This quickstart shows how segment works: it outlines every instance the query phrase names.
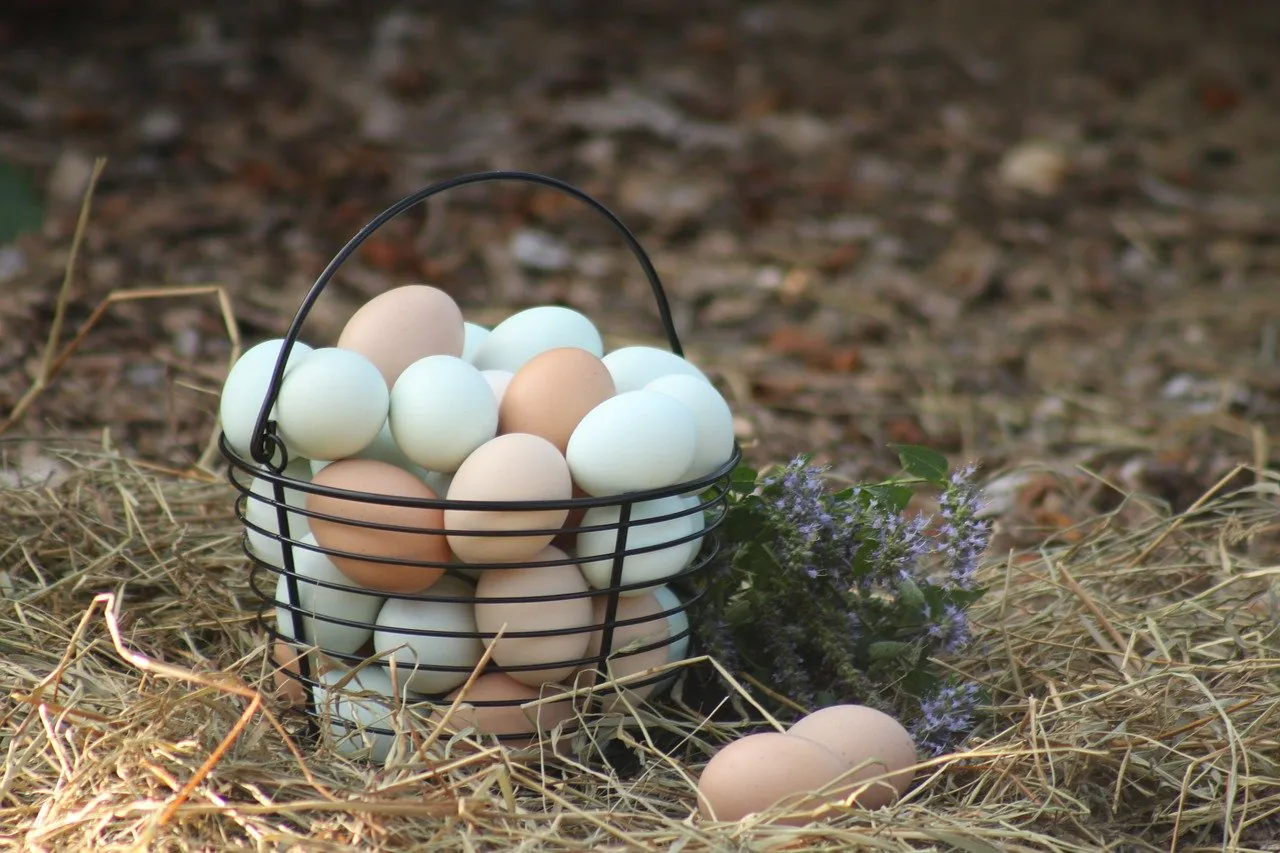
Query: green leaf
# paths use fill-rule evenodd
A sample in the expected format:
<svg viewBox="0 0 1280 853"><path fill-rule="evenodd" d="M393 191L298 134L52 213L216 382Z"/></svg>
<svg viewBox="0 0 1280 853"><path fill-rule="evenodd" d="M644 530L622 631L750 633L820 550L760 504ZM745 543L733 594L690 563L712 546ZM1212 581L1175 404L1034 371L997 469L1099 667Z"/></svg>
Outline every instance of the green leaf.
<svg viewBox="0 0 1280 853"><path fill-rule="evenodd" d="M911 610L918 611L925 610L926 600L924 593L918 585L911 578L903 578L896 582L901 602Z"/></svg>
<svg viewBox="0 0 1280 853"><path fill-rule="evenodd" d="M0 245L7 244L24 232L37 230L42 227L44 216L43 206L36 190L26 173L13 164L0 161Z"/></svg>
<svg viewBox="0 0 1280 853"><path fill-rule="evenodd" d="M942 484L946 482L949 465L945 456L928 448L912 445L891 444L890 447L897 452L904 470L909 474L935 484Z"/></svg>
<svg viewBox="0 0 1280 853"><path fill-rule="evenodd" d="M878 663L898 660L907 656L912 651L912 644L896 641L879 641L871 643L868 649L868 655L871 661Z"/></svg>
<svg viewBox="0 0 1280 853"><path fill-rule="evenodd" d="M907 505L914 493L913 489L909 486L897 484L878 484L864 488L862 492L864 499L868 501L873 498L883 505L887 506L891 512L901 512Z"/></svg>

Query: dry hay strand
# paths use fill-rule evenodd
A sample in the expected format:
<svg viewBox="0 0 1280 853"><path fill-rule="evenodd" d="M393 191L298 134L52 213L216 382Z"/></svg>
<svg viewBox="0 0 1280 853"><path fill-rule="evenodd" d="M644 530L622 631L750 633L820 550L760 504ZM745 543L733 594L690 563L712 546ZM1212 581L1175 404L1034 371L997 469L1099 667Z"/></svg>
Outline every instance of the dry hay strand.
<svg viewBox="0 0 1280 853"><path fill-rule="evenodd" d="M586 747L575 760L547 746L529 753L463 750L447 760L414 760L432 730L409 720L388 768L347 760L308 743L303 719L257 689L270 673L233 511L234 490L213 478L158 471L104 449L53 449L61 463L56 478L7 490L0 505L0 550L8 576L0 626L1 748L7 760L0 781L1 848L42 851L151 849L436 850L912 850L1017 851L1280 850L1280 711L1277 576L1280 474L1258 470L1251 487L1206 498L1176 518L1127 504L1077 530L1073 540L993 561L984 569L992 591L973 612L978 631L971 654L950 664L991 691L993 713L962 751L922 763L915 788L897 805L874 814L835 804L807 828L778 827L764 817L726 826L697 820L694 781L711 751L769 719L733 673L722 673L726 703L749 710L756 722L712 722L683 703L679 689L658 709L640 710L635 724L602 715L570 737Z"/></svg>

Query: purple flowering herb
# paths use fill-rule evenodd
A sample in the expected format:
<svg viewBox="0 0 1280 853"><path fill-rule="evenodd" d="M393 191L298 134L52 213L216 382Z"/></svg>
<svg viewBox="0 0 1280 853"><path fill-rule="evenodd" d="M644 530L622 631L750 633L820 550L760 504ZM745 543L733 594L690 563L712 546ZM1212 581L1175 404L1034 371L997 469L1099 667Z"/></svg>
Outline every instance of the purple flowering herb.
<svg viewBox="0 0 1280 853"><path fill-rule="evenodd" d="M938 756L950 750L971 732L974 725L974 717L981 700L978 684L965 683L960 685L944 685L920 702L920 715L909 728L914 740L932 756Z"/></svg>
<svg viewBox="0 0 1280 853"><path fill-rule="evenodd" d="M957 587L967 590L973 588L980 558L990 544L991 526L977 516L984 506L973 478L976 468L970 465L953 473L940 498L939 515L943 522L937 547L952 581Z"/></svg>

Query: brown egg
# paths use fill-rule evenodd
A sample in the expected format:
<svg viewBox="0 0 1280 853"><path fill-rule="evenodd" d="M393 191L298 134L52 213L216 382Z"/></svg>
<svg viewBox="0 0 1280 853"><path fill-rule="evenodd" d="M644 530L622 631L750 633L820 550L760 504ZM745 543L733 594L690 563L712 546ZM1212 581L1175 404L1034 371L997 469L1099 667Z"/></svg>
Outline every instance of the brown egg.
<svg viewBox="0 0 1280 853"><path fill-rule="evenodd" d="M454 474L448 493L449 501L502 501L567 500L571 494L571 477L564 456L546 439L528 434L517 433L497 436L473 451ZM444 525L449 530L448 543L459 560L473 564L527 562L551 542L555 532L526 536L457 535L455 531L488 531L555 530L564 525L568 509L491 511L452 509L444 511Z"/></svg>
<svg viewBox="0 0 1280 853"><path fill-rule="evenodd" d="M355 351L369 359L381 371L389 390L405 368L419 359L438 354L461 356L465 332L461 311L455 301L444 291L427 285L407 285L384 292L367 302L353 314L343 329L336 344L338 348Z"/></svg>
<svg viewBox="0 0 1280 853"><path fill-rule="evenodd" d="M567 699L530 708L522 708L520 704L483 707L471 703L494 701L515 701L523 704L553 693L560 688L550 687L545 695L535 688L519 683L503 673L488 673L478 677L466 692L461 703L446 725L446 730L456 732L472 726L479 735L522 735L528 733L546 733L573 716L572 706ZM512 748L521 748L532 743L533 738L503 738L501 743ZM447 700L451 703L463 689L459 688L448 695ZM437 721L443 717L443 709L432 716Z"/></svg>
<svg viewBox="0 0 1280 853"><path fill-rule="evenodd" d="M890 777L872 783L856 797L858 805L867 809L876 809L888 804L905 793L914 775L913 765L917 762L916 746L907 730L894 718L873 708L857 705L838 705L815 711L794 724L788 731L789 735L805 738L829 749L840 757L848 768L862 767L848 778L856 786L889 773Z"/></svg>
<svg viewBox="0 0 1280 853"><path fill-rule="evenodd" d="M573 431L588 412L616 393L613 379L601 359L584 349L573 347L560 347L542 352L524 364L511 379L502 397L499 412L499 433L529 433L546 438L563 454Z"/></svg>
<svg viewBox="0 0 1280 853"><path fill-rule="evenodd" d="M824 803L839 800L838 794L818 795L818 791L830 785L848 769L844 761L825 747L808 740L777 732L767 732L746 736L727 745L714 755L703 771L697 783L698 812L705 819L721 821L737 821L749 814L763 812L777 806L786 813L775 822L790 825L805 825L811 818L795 813L812 811Z"/></svg>
<svg viewBox="0 0 1280 853"><path fill-rule="evenodd" d="M535 596L585 594L589 589L578 568L562 550L549 546L533 557L533 562L565 561L564 565L511 569L493 569L482 572L477 583L475 613L478 632L495 633L505 627L505 632L570 630L588 627L592 621L591 598L586 596L554 601L496 603L482 600L488 598L511 598ZM544 668L506 672L514 680L530 686L559 681L572 674L587 648L591 632L578 631L550 636L485 638L483 643L494 646L492 659L499 666L548 665Z"/></svg>
<svg viewBox="0 0 1280 853"><path fill-rule="evenodd" d="M621 654L627 647L640 648L666 639L672 634L669 617L652 618L667 609L653 593L637 596L619 597L615 621L622 622L637 619L647 620L630 625L620 625L615 628L611 644L615 654L608 661L608 670L615 680L670 663L671 648L665 645L638 653ZM598 674L596 663L583 665L573 679L574 687L585 687L595 683ZM592 598L592 624L603 625L609 596L597 595ZM619 694L612 692L600 693L603 711L625 710L626 706ZM642 701L656 689L657 683L625 688L626 697L633 702ZM602 632L598 630L590 634L584 658L601 654Z"/></svg>
<svg viewBox="0 0 1280 853"><path fill-rule="evenodd" d="M277 667L272 673L272 683L276 695L291 706L300 706L306 702L304 684L295 677L290 677L289 673L299 677L300 671L298 662L299 654L297 648L281 640L276 640L272 646L271 658ZM321 673L331 670L335 665L333 661L320 655L315 655L311 658L313 666L309 676L314 680Z"/></svg>
<svg viewBox="0 0 1280 853"><path fill-rule="evenodd" d="M368 589L396 593L415 593L428 589L444 572L443 568L398 565L376 562L376 558L445 563L451 558L445 537L439 533L415 532L419 530L440 530L444 527L443 510L386 505L308 493L307 510L342 520L332 520L315 517L310 518L312 534L322 548L362 555L368 559L330 555L333 564L352 581ZM328 464L311 480L314 485L384 496L418 499L433 499L438 496L413 474L388 463L375 460L347 459ZM347 521L412 528L412 532L354 526Z"/></svg>

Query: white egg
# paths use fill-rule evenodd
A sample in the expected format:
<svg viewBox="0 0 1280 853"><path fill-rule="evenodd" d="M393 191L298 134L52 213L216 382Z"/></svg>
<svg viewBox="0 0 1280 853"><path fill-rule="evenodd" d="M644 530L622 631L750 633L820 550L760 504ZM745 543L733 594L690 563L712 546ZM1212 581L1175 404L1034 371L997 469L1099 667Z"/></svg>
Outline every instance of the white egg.
<svg viewBox="0 0 1280 853"><path fill-rule="evenodd" d="M256 422L266 397L272 374L284 340L275 338L258 344L243 353L232 366L224 383L219 402L219 419L229 444L241 458L251 459L251 443ZM306 356L312 352L312 347L297 340L293 345L285 369L285 376ZM272 409L271 417L276 418L277 406Z"/></svg>
<svg viewBox="0 0 1280 853"><path fill-rule="evenodd" d="M693 461L681 477L681 481L691 481L707 476L728 462L732 454L735 435L732 413L727 403L716 388L709 382L687 374L670 374L651 381L644 389L668 395L682 403L693 413L697 426L697 437Z"/></svg>
<svg viewBox="0 0 1280 853"><path fill-rule="evenodd" d="M574 310L559 306L540 306L520 311L498 324L481 344L473 361L481 370L500 369L514 373L529 360L544 351L560 347L576 347L587 350L598 357L603 355L603 343L600 333L586 316Z"/></svg>
<svg viewBox="0 0 1280 853"><path fill-rule="evenodd" d="M475 356L484 340L490 335L490 330L480 325L469 322L464 322L464 343L461 358L469 363L474 363Z"/></svg>
<svg viewBox="0 0 1280 853"><path fill-rule="evenodd" d="M697 495L684 495L679 498L684 504L686 509L690 511L688 516L693 533L702 534L706 528L706 518L704 510L697 509L702 503L702 498ZM692 540L690 546L692 554L690 562L694 561L700 553L704 536L700 536L696 539Z"/></svg>
<svg viewBox="0 0 1280 853"><path fill-rule="evenodd" d="M335 751L350 758L367 758L379 763L385 762L393 744L393 735L368 730L374 727L395 731L394 689L389 675L379 666L369 665L360 669L340 691L335 686L351 671L343 667L336 667L319 675L313 693L317 714L330 720L330 733ZM412 699L402 688L401 695ZM367 692L373 696L356 695Z"/></svg>
<svg viewBox="0 0 1280 853"><path fill-rule="evenodd" d="M619 394L604 401L586 414L570 436L565 456L575 483L588 494L599 497L662 487L678 483L694 458L697 439L697 422L689 408L671 396L653 391L637 390Z"/></svg>
<svg viewBox="0 0 1280 853"><path fill-rule="evenodd" d="M647 346L631 346L617 349L604 356L602 360L612 376L618 394L641 389L656 379L673 374L682 374L709 381L701 370L685 359L669 351Z"/></svg>
<svg viewBox="0 0 1280 853"><path fill-rule="evenodd" d="M662 611L668 611L680 607L682 603L677 595L670 587L664 585L653 589L652 592ZM666 617L670 626L668 637L675 637L688 631L690 623L686 610L681 610ZM688 651L690 638L687 634L673 641L668 647L668 660L673 663L684 659Z"/></svg>
<svg viewBox="0 0 1280 853"><path fill-rule="evenodd" d="M275 503L275 487L270 481L256 476L250 484L250 493L246 497L245 509L246 531L249 549L254 555L269 565L279 568L283 567L282 545L276 535L282 535L278 522L278 512ZM307 516L296 512L288 512L286 516L288 525L287 538L298 542L310 532ZM282 473L284 477L305 482L310 480L310 460L299 458L290 462ZM285 487L283 500L288 508L305 509L306 494L296 489ZM269 532L264 533L254 529L250 524Z"/></svg>
<svg viewBox="0 0 1280 853"><path fill-rule="evenodd" d="M289 372L282 385L278 399L278 425L281 436L291 450L310 459L331 460L344 458L360 452L376 438L387 419L389 395L380 371L370 360L356 352L330 347L314 350Z"/></svg>
<svg viewBox="0 0 1280 853"><path fill-rule="evenodd" d="M318 546L313 535L307 535L300 540L305 547L294 547L293 552L298 593L297 608L304 613L303 619L304 641L328 652L353 654L373 635L372 626L383 603L383 597L351 590L355 585L339 571L323 553L311 549ZM289 608L276 606L276 626L281 635L290 639L297 639L293 630L293 613ZM275 597L278 602L294 603L288 592L288 578L282 574L278 577ZM360 626L338 624L327 619L335 618L364 624ZM349 588L339 589L320 585L320 583L335 584Z"/></svg>
<svg viewBox="0 0 1280 853"><path fill-rule="evenodd" d="M498 423L498 407L493 393L480 370L459 358L446 355L433 355L413 363L400 376L391 392L390 425L395 442L410 460L433 472L453 473L474 450L495 436Z"/></svg>
<svg viewBox="0 0 1280 853"><path fill-rule="evenodd" d="M417 469L420 473L420 477L423 481L437 496L442 498L446 496L453 479L453 475L434 471L428 471L424 469Z"/></svg>
<svg viewBox="0 0 1280 853"><path fill-rule="evenodd" d="M680 572L691 563L700 545L701 539L660 547L698 532L693 519L688 515L658 521L642 522L688 511L689 505L683 497L673 496L638 503L632 506L624 549L628 554L623 558L621 580L622 585L662 581ZM585 530L578 534L574 550L584 577L595 589L605 589L611 585L614 559L611 555L617 552L618 526L611 529ZM618 505L590 508L584 515L582 526L619 525L621 514ZM622 595L643 595L652 588L648 587L625 591ZM639 549L654 549L636 553L629 553Z"/></svg>
<svg viewBox="0 0 1280 853"><path fill-rule="evenodd" d="M430 694L446 693L464 682L483 655L484 647L479 637L415 635L395 630L402 629L475 634L477 630L473 603L475 588L461 579L445 576L425 591L423 596L449 596L460 600L432 601L418 598L388 599L377 616L377 629L374 634L374 647L380 656L389 654L397 661L397 671L407 688L416 692ZM437 670L431 667L467 667L459 671Z"/></svg>
<svg viewBox="0 0 1280 853"><path fill-rule="evenodd" d="M514 376L512 372L504 370L492 369L482 371L482 374L492 390L496 400L500 405L507 387Z"/></svg>

